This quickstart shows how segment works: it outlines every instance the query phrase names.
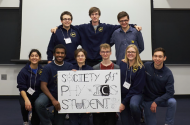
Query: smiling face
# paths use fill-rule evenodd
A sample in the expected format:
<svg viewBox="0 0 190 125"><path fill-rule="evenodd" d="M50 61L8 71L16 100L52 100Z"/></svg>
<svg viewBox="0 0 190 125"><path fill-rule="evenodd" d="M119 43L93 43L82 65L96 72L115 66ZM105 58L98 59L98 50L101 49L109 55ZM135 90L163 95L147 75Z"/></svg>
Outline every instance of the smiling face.
<svg viewBox="0 0 190 125"><path fill-rule="evenodd" d="M165 60L166 60L166 56L163 55L165 54L161 51L156 51L158 52L154 52L154 54L152 58L154 62L154 65L158 67L162 67Z"/></svg>
<svg viewBox="0 0 190 125"><path fill-rule="evenodd" d="M35 65L38 64L41 59L39 55L38 56L37 52L32 52L29 58L29 62L30 60L31 64Z"/></svg>
<svg viewBox="0 0 190 125"><path fill-rule="evenodd" d="M62 16L62 18L61 23L64 25L62 26L66 28L70 27L71 23L72 23L71 16L70 15L66 15L66 14Z"/></svg>
<svg viewBox="0 0 190 125"><path fill-rule="evenodd" d="M76 58L77 62L78 63L82 64L85 63L86 58L84 53L82 52L80 52L78 53Z"/></svg>
<svg viewBox="0 0 190 125"><path fill-rule="evenodd" d="M129 20L127 16L126 16L124 17L123 17L118 21L120 24L122 28L127 28L129 24Z"/></svg>
<svg viewBox="0 0 190 125"><path fill-rule="evenodd" d="M134 61L136 58L136 51L133 47L129 47L131 48L128 48L126 52L127 58L129 61Z"/></svg>
<svg viewBox="0 0 190 125"><path fill-rule="evenodd" d="M65 49L61 48L56 48L54 55L55 59L55 62L58 64L63 64L63 61L66 56L65 51Z"/></svg>

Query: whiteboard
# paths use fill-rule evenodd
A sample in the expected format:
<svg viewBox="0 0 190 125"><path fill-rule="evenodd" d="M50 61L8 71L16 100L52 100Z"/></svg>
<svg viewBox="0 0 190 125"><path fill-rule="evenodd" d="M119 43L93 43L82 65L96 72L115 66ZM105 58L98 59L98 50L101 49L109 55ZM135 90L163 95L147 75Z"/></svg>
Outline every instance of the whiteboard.
<svg viewBox="0 0 190 125"><path fill-rule="evenodd" d="M114 24L119 24L117 20L117 14L122 11L126 11L130 17L130 24L136 24L143 27L142 33L144 41L145 46L145 50L141 54L141 59L146 60L151 60L152 49L151 46L151 0L95 0L97 1L91 0L23 0L22 9L22 27L20 59L28 59L28 54L30 50L34 48L39 49L42 54L42 60L47 60L47 56L46 54L47 48L51 35L50 29L61 24L60 16L63 11L70 11L73 16L73 20L72 24L77 25L87 23L91 20L88 14L90 8L94 6L100 8L101 12L100 22L103 23ZM112 51L111 60L115 60L115 46L113 46Z"/></svg>
<svg viewBox="0 0 190 125"><path fill-rule="evenodd" d="M97 112L119 112L119 107L121 103L121 97L120 76L120 72L119 68L114 70L100 70L96 70L64 71L58 71L58 100L62 109L58 112L61 113L76 113Z"/></svg>

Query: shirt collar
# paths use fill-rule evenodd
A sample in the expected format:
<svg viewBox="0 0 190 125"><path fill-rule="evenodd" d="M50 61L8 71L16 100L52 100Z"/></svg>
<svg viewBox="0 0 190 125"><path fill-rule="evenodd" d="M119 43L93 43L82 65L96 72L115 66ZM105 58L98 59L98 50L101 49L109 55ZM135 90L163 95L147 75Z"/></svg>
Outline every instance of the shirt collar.
<svg viewBox="0 0 190 125"><path fill-rule="evenodd" d="M154 64L154 62L152 62L151 66L152 66L154 70L159 72L163 72L165 67L165 64L163 62L163 67L160 69L155 69Z"/></svg>
<svg viewBox="0 0 190 125"><path fill-rule="evenodd" d="M58 30L60 28L65 31L67 31L67 30L63 28L63 26L62 24L59 28L58 26ZM70 24L70 29L68 31L70 31L73 26L71 25Z"/></svg>
<svg viewBox="0 0 190 125"><path fill-rule="evenodd" d="M90 22L91 26L92 24L92 19ZM97 26L100 26L101 22L100 24L100 19L99 21L99 25Z"/></svg>
<svg viewBox="0 0 190 125"><path fill-rule="evenodd" d="M130 27L126 33L128 32L132 32L132 27L130 25ZM124 32L121 26L120 31L120 32Z"/></svg>

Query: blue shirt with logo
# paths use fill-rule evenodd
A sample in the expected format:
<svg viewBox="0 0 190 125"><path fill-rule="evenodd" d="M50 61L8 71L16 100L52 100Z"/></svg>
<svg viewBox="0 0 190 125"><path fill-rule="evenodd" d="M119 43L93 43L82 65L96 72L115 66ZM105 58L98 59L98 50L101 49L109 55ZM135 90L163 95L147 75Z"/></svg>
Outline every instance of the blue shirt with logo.
<svg viewBox="0 0 190 125"><path fill-rule="evenodd" d="M128 46L128 45L133 44L135 44L137 47L139 51L140 54L144 49L144 43L142 35L142 33L138 31L134 28L130 26L129 30L125 33L122 29L123 28L120 28L114 31L114 32L111 39L111 44L115 44L116 56L116 64L118 64L118 66L123 58L124 60L125 55L125 51Z"/></svg>
<svg viewBox="0 0 190 125"><path fill-rule="evenodd" d="M22 69L19 73L17 77L17 85L18 83L17 88L20 90L18 91L23 91L27 92L27 90L31 87L34 91L35 89L35 93L31 96L35 97L38 97L41 92L40 86L41 84L39 83L41 83L40 79L43 69L41 65L38 65L38 69L37 67L36 72L33 72L33 69L30 68L30 63L27 63L25 67L23 68Z"/></svg>
<svg viewBox="0 0 190 125"><path fill-rule="evenodd" d="M61 66L56 65L53 60L51 63L47 64L44 68L40 79L42 82L46 82L47 83L47 87L52 95L57 99L57 71L64 70L71 70L73 65L71 63L64 61L64 64Z"/></svg>
<svg viewBox="0 0 190 125"><path fill-rule="evenodd" d="M74 56L74 52L77 48L79 44L80 46L80 37L78 31L74 29L72 25L71 25L69 30L64 29L62 25L60 25L55 34L53 33L50 40L47 50L47 55L48 61L52 61L53 57L53 50L55 46L59 44L63 44L66 48L66 56L64 60L73 64L77 64L76 63ZM63 39L68 38L69 38L71 39L71 43L66 44L65 40Z"/></svg>
<svg viewBox="0 0 190 125"><path fill-rule="evenodd" d="M140 67L134 68L129 68L129 65L126 63L122 61L121 61L120 65L121 77L121 96L123 100L122 99L122 104L127 105L129 102L132 96L135 95L142 94L143 92L144 87L146 83L146 78L145 69L143 65L141 69ZM127 82L131 85L129 89L126 88L122 85L126 82Z"/></svg>
<svg viewBox="0 0 190 125"><path fill-rule="evenodd" d="M101 60L102 58L99 53L100 51L100 45L104 43L107 43L111 45L112 47L112 44L110 42L111 37L113 33L116 29L120 28L120 25L114 25L102 23L99 22L99 24L96 30L94 28L91 21L87 24L84 24L76 26L75 25L76 31L77 29L79 33L81 38L81 44L82 48L86 50L87 52L87 62L88 60L92 61ZM134 25L130 25L133 26L134 28ZM59 27L61 27L60 25Z"/></svg>

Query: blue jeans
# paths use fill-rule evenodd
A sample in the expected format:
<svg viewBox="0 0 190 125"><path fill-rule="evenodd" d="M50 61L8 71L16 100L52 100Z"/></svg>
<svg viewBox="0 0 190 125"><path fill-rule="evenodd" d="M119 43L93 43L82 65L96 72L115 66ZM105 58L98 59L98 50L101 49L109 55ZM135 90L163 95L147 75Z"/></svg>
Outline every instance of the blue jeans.
<svg viewBox="0 0 190 125"><path fill-rule="evenodd" d="M174 123L174 117L175 115L177 102L176 101L174 98L171 98L167 100L157 104L157 107L168 107L167 109L165 121L165 124L169 125L173 125ZM156 117L156 113L154 113L150 110L151 104L154 102L152 101L148 101L150 102L143 101L143 105L144 109L145 119L146 125L156 125L157 123Z"/></svg>
<svg viewBox="0 0 190 125"><path fill-rule="evenodd" d="M36 98L35 105L36 111L40 119L42 125L50 125L52 124L50 119L49 114L46 108L48 107L46 106L52 105L52 103L50 99L43 93L41 93L37 99ZM58 110L57 112L54 108L54 114L55 120L54 118L55 124L56 125L64 125L65 117L66 114L58 114Z"/></svg>
<svg viewBox="0 0 190 125"><path fill-rule="evenodd" d="M89 118L90 114L82 113L70 113L69 116L69 121L70 125L89 125Z"/></svg>
<svg viewBox="0 0 190 125"><path fill-rule="evenodd" d="M140 125L141 113L140 107L142 100L142 94L138 95L135 95L131 97L129 104L125 105L125 109L121 112L120 117L121 115L121 119L122 125Z"/></svg>

